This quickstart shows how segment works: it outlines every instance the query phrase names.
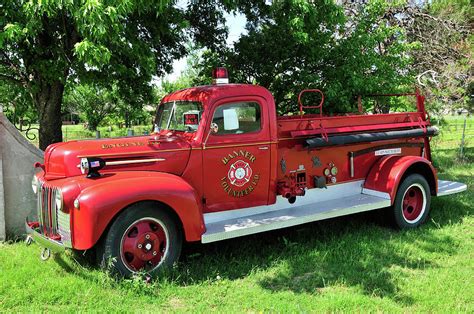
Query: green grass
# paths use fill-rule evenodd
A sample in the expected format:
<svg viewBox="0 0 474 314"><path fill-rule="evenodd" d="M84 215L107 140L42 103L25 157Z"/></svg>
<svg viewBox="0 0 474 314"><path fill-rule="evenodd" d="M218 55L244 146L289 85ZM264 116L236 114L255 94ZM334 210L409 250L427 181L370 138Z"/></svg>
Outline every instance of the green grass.
<svg viewBox="0 0 474 314"><path fill-rule="evenodd" d="M441 178L462 181L468 184L468 191L457 195L432 199L431 219L419 229L407 231L397 231L387 226L380 218L380 212L359 214L211 244L191 244L186 246L177 268L149 285L140 280L114 280L105 273L82 262L77 262L70 256L56 256L54 260L43 262L39 260L40 248L35 244L29 247L19 242L0 245L0 311L26 312L35 311L146 311L217 311L222 312L301 311L470 312L474 310L474 147L469 145L465 160L457 160L458 148L443 147L441 140L432 153Z"/></svg>

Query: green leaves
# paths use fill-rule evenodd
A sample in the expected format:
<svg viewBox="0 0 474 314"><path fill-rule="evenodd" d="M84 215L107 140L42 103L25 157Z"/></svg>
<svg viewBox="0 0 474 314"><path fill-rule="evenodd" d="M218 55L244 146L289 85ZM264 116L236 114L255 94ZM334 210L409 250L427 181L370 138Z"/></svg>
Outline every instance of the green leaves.
<svg viewBox="0 0 474 314"><path fill-rule="evenodd" d="M79 60L83 61L86 65L90 66L94 66L100 68L105 64L108 63L111 57L111 53L109 49L102 45L95 44L88 40L84 40L74 45L75 53L79 58Z"/></svg>
<svg viewBox="0 0 474 314"><path fill-rule="evenodd" d="M325 111L331 113L356 110L356 95L395 91L412 82L409 53L413 46L407 43L403 30L386 19L389 6L385 1L375 0L366 5L358 6L354 14L344 15L344 8L336 5L333 1L318 0L314 1L290 0L274 1L270 7L258 4L243 6L249 22L247 35L242 36L233 49L229 49L223 56L207 59L202 66L203 72L213 66L224 63L230 68L232 81L239 82L257 83L270 89L275 97L280 114L297 111L296 98L300 90L307 88L318 88L323 90L326 95Z"/></svg>
<svg viewBox="0 0 474 314"><path fill-rule="evenodd" d="M68 85L64 98L64 105L72 112L80 112L82 119L86 121L90 131L95 131L99 125L107 115L111 114L118 106L117 104L121 101L115 84L110 88L105 88L96 84L81 84L77 85Z"/></svg>
<svg viewBox="0 0 474 314"><path fill-rule="evenodd" d="M5 24L4 30L3 28L4 32L2 35L4 34L5 37L11 40L15 40L19 38L20 36L24 34L23 31L22 27L18 24L14 24L10 23L6 25Z"/></svg>
<svg viewBox="0 0 474 314"><path fill-rule="evenodd" d="M153 76L160 76L171 71L173 60L183 57L187 52L186 44L191 37L197 44L216 50L225 43L226 30L223 24L223 12L225 8L219 0L207 1L192 1L184 10L174 5L176 1L164 0L19 0L17 1L5 1L1 4L2 12L0 19L0 74L16 84L20 82L26 87L25 93L31 96L40 117L55 116L57 125L61 108L62 96L65 84L69 82L99 84L104 88L111 88L115 83L125 107L136 108L152 100L150 82ZM61 134L49 134L48 137L57 141ZM49 140L40 142L45 148ZM56 132L60 132L60 127L56 127Z"/></svg>

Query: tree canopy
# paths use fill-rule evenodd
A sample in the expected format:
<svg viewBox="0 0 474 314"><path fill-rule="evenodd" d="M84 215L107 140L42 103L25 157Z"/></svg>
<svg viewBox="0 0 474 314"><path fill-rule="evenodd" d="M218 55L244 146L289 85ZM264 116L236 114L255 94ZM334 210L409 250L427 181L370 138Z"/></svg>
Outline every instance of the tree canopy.
<svg viewBox="0 0 474 314"><path fill-rule="evenodd" d="M272 6L256 5L245 10L248 18L247 33L238 40L233 49L229 49L225 55L218 56L208 51L204 56L205 72L218 64L226 64L231 70L231 75L235 81L261 84L271 90L282 113L296 111L296 95L304 88L318 88L324 91L326 98L326 107L329 112L337 112L351 110L357 95L396 90L407 86L410 82L410 56L406 53L415 47L406 41L405 33L398 26L387 23L384 15L389 6L385 1L373 1L366 5L360 7L356 15L351 15L340 6L331 1L318 0L310 2L294 0L276 1Z"/></svg>
<svg viewBox="0 0 474 314"><path fill-rule="evenodd" d="M416 80L422 86L428 102L431 106L432 111L436 112L457 109L468 109L471 113L474 109L473 92L474 88L472 52L473 54L472 42L474 37L472 33L473 13L471 0L436 0L427 3L424 7L415 7L403 6L403 12L407 18L404 26L407 31L408 41L420 43L420 48L413 53L413 67L417 74Z"/></svg>
<svg viewBox="0 0 474 314"><path fill-rule="evenodd" d="M317 0L313 1L284 0L275 2L270 6L260 2L247 3L238 8L247 16L247 33L224 53L204 52L200 62L195 63L200 70L195 83L208 83L209 79L204 76L215 66L224 65L230 69L231 79L235 82L257 83L270 89L274 94L281 114L296 111L296 99L299 91L306 88L320 88L326 96L325 108L327 113L355 110L356 95L413 91L416 83L428 96L431 110L436 111L441 103L443 108L466 107L469 97L469 88L472 84L472 57L472 34L470 39L466 31L470 22L470 7L467 0L437 0L429 2L388 1L374 0L362 4L358 2L337 5L332 1ZM423 77L433 71L439 79L433 82ZM386 111L390 103L381 105L381 110ZM397 105L405 107L406 103L397 101ZM383 99L376 99L379 104Z"/></svg>
<svg viewBox="0 0 474 314"><path fill-rule="evenodd" d="M65 0L33 1L8 1L1 5L3 13L0 20L0 76L4 80L22 87L27 91L37 109L40 127L40 148L44 149L48 144L62 140L61 127L61 108L65 85L68 81L75 80L83 82L100 82L104 85L120 81L118 92L131 106L145 102L152 97L150 82L153 76L160 76L172 70L172 61L186 54L186 43L189 37L212 50L217 49L222 42L221 37L225 38L226 30L222 23L222 5L214 1L194 1L184 9L176 6L173 2L164 0L145 1L137 0L118 1L114 0L105 1L91 0L83 1Z"/></svg>
<svg viewBox="0 0 474 314"><path fill-rule="evenodd" d="M431 111L438 111L456 108L473 108L472 49L472 8L469 0L393 1L372 0L367 3L352 2L341 5L325 0L303 1L299 0L259 1L204 0L188 1L185 6L169 0L86 0L82 1L70 0L17 0L0 4L3 13L0 18L0 99L15 106L16 113L38 119L40 126L40 148L61 140L61 110L65 101L78 107L93 129L100 119L95 115L106 114L91 103L101 103L104 108L113 108L122 115L126 123L144 106L152 103L165 92L193 85L210 83L210 71L217 66L227 66L233 82L258 84L266 87L274 94L280 114L295 112L298 91L308 88L319 88L325 92L325 113L354 111L357 95L413 90L415 83L427 94ZM247 19L246 32L230 47L226 46L227 29L224 23L224 12L241 12ZM177 82L164 82L160 89L153 90L152 82L172 70L173 61L189 55L188 69ZM33 103L36 113L28 108L28 102ZM385 112L389 107L382 105L379 109Z"/></svg>

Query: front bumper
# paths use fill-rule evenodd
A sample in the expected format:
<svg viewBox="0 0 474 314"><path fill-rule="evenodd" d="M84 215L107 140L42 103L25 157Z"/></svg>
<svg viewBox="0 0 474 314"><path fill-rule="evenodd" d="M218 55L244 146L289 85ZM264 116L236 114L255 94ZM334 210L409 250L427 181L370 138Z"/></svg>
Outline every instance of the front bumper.
<svg viewBox="0 0 474 314"><path fill-rule="evenodd" d="M26 234L33 239L36 243L42 247L49 249L53 252L60 253L64 252L66 248L63 243L49 238L45 236L40 232L39 223L35 222L29 222L26 219L25 224Z"/></svg>

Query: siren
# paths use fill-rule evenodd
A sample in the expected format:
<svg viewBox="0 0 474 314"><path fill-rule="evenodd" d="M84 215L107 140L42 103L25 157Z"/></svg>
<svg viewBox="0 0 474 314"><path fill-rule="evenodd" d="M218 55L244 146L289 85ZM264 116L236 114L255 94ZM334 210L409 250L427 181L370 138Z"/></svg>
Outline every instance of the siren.
<svg viewBox="0 0 474 314"><path fill-rule="evenodd" d="M100 177L100 175L98 171L105 167L106 163L103 159L99 158L82 158L80 162L79 167L80 169L82 174L86 174L88 179L89 178L95 178Z"/></svg>
<svg viewBox="0 0 474 314"><path fill-rule="evenodd" d="M223 67L218 67L212 71L212 82L214 85L223 84L228 84L229 82L229 78L227 69Z"/></svg>

